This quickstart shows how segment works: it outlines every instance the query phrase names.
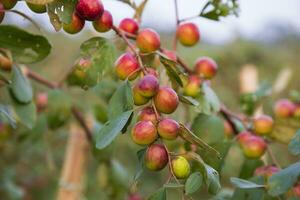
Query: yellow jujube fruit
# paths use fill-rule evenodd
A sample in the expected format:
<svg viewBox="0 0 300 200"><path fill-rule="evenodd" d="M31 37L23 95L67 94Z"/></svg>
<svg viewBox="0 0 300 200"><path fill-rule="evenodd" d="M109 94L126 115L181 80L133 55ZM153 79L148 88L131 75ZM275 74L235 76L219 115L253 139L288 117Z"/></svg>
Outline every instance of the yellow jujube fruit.
<svg viewBox="0 0 300 200"><path fill-rule="evenodd" d="M186 160L187 159L181 156L179 156L172 160L172 169L174 173L175 176L179 179L183 179L188 177L190 173L190 167L189 162Z"/></svg>

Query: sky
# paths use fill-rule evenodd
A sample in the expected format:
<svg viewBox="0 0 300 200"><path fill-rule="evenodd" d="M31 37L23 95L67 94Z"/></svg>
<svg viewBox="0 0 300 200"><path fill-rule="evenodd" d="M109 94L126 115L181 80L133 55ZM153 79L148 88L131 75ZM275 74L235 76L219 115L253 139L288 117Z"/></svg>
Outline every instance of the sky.
<svg viewBox="0 0 300 200"><path fill-rule="evenodd" d="M239 36L252 39L257 36L258 33L264 33L268 34L268 30L270 24L282 24L300 33L300 0L240 0L240 8L239 17L232 16L224 18L218 22L213 21L202 18L197 18L190 20L198 25L203 39L215 43L225 43L230 41ZM162 32L170 32L175 30L175 23L174 0L149 0L145 9L142 20L143 20L142 27L150 27ZM116 0L103 0L105 8L111 12L114 18L114 23L117 25L123 18L132 16L133 11L128 5ZM203 5L207 1L201 0L178 0L179 10L179 18L181 19L199 14ZM34 14L25 6L25 2L19 2L15 8L24 12L33 17L42 27L48 31L55 31L49 24L49 20L47 15ZM29 22L13 14L8 14L5 21L7 23L25 26ZM91 24L87 24L88 29L92 29ZM136 0L137 3L142 0Z"/></svg>

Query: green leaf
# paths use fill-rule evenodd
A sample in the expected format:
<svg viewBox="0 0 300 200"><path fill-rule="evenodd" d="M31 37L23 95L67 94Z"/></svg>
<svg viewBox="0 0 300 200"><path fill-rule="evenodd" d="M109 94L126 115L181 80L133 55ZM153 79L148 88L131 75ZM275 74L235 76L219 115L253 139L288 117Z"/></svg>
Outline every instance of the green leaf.
<svg viewBox="0 0 300 200"><path fill-rule="evenodd" d="M48 13L50 13L53 15L57 15L55 16L60 22L68 24L71 23L72 17L77 1L78 0L55 0L49 4L48 5ZM49 17L55 17L50 15L49 15Z"/></svg>
<svg viewBox="0 0 300 200"><path fill-rule="evenodd" d="M9 108L7 106L3 105L0 104L0 121L2 122L6 122L10 124L12 126L10 127L16 128L16 122L12 115L12 113L11 113Z"/></svg>
<svg viewBox="0 0 300 200"><path fill-rule="evenodd" d="M10 85L9 89L14 98L20 103L22 103L26 104L31 102L32 100L33 95L32 88L29 81L27 80L19 68L15 66L13 66L12 71L12 76L11 78L12 82Z"/></svg>
<svg viewBox="0 0 300 200"><path fill-rule="evenodd" d="M253 182L246 180L238 178L232 177L231 176L230 181L235 187L245 189L259 188L263 188L266 186L258 184L257 184Z"/></svg>
<svg viewBox="0 0 300 200"><path fill-rule="evenodd" d="M106 123L100 130L96 135L96 148L98 149L102 149L109 145L114 140L124 127L129 119L133 112L132 109L131 111L127 111L123 113L118 117L117 118Z"/></svg>
<svg viewBox="0 0 300 200"><path fill-rule="evenodd" d="M192 131L199 137L209 144L213 144L224 140L224 125L222 120L217 116L213 115L199 114L194 120L192 124Z"/></svg>
<svg viewBox="0 0 300 200"><path fill-rule="evenodd" d="M0 25L0 48L9 49L12 54L14 61L20 63L32 63L37 62L42 60L50 54L51 46L46 38L42 36L29 33L17 27L9 25Z"/></svg>
<svg viewBox="0 0 300 200"><path fill-rule="evenodd" d="M198 97L199 104L198 109L201 113L208 114L210 114L214 112L218 112L219 111L221 106L220 103L219 99L215 93L207 84L203 84L202 87L203 94Z"/></svg>
<svg viewBox="0 0 300 200"><path fill-rule="evenodd" d="M273 174L269 179L268 184L268 193L272 196L277 196L283 194L289 190L297 181L300 174L300 162L298 162L291 165L284 169L283 169L277 173Z"/></svg>
<svg viewBox="0 0 300 200"><path fill-rule="evenodd" d="M209 193L213 194L217 194L220 191L221 187L220 183L219 174L215 169L205 163L199 155L195 153L189 153L189 156L199 163L200 169L200 171L204 178L204 181L206 185L208 188Z"/></svg>
<svg viewBox="0 0 300 200"><path fill-rule="evenodd" d="M240 174L239 177L244 179L248 179L253 176L255 169L263 165L264 164L262 160L256 159L245 159L245 160L241 168Z"/></svg>
<svg viewBox="0 0 300 200"><path fill-rule="evenodd" d="M112 178L114 183L115 183L124 187L126 187L128 186L129 178L128 173L125 167L118 161L114 159L111 162Z"/></svg>
<svg viewBox="0 0 300 200"><path fill-rule="evenodd" d="M17 102L13 99L12 100L14 109L17 115L20 122L28 128L31 129L34 127L36 120L36 108L34 103L32 102L31 102L28 104L21 104Z"/></svg>
<svg viewBox="0 0 300 200"><path fill-rule="evenodd" d="M187 180L185 184L185 191L186 195L189 195L195 192L201 187L203 181L203 177L200 172L196 172L192 174L191 174Z"/></svg>
<svg viewBox="0 0 300 200"><path fill-rule="evenodd" d="M86 74L86 81L89 82L89 85L96 85L101 79L105 71L112 68L112 65L113 67L116 56L116 50L114 45L111 40L105 38L99 37L94 37L90 39L81 44L80 48L81 50L81 55L82 57L90 59L92 63L89 69Z"/></svg>
<svg viewBox="0 0 300 200"><path fill-rule="evenodd" d="M181 86L183 86L183 83L179 75L182 74L182 73L178 67L176 62L173 61L167 58L162 54L158 54L160 55L160 60L162 64L163 64L167 71L168 76L173 79Z"/></svg>
<svg viewBox="0 0 300 200"><path fill-rule="evenodd" d="M288 148L291 154L296 155L300 154L300 130L298 130L295 135L290 142L288 146Z"/></svg>
<svg viewBox="0 0 300 200"><path fill-rule="evenodd" d="M139 180L139 178L143 172L144 168L144 159L147 148L142 148L144 149L140 149L137 153L138 161L138 168L136 173L134 177L135 182L138 178Z"/></svg>
<svg viewBox="0 0 300 200"><path fill-rule="evenodd" d="M182 95L179 95L179 100L184 103L189 104L187 105L198 106L199 104L199 102L195 99L191 97Z"/></svg>
<svg viewBox="0 0 300 200"><path fill-rule="evenodd" d="M247 189L237 188L234 192L233 196L232 196L231 200L264 200L265 195L266 196L265 192L263 188L257 188ZM254 177L249 180L257 184L264 184L264 178L261 176L257 177Z"/></svg>
<svg viewBox="0 0 300 200"><path fill-rule="evenodd" d="M166 189L163 187L162 187L149 197L148 200L165 200L167 199L166 194Z"/></svg>
<svg viewBox="0 0 300 200"><path fill-rule="evenodd" d="M186 186L181 184L180 184L176 182L171 182L164 184L164 187L167 188L174 188L175 189L179 188L183 188Z"/></svg>
<svg viewBox="0 0 300 200"><path fill-rule="evenodd" d="M130 83L128 82L130 81L125 81L115 92L109 102L109 106L108 104L109 109L108 113L109 117L109 119L113 119L117 117L124 112L133 109L133 104L134 106L132 92Z"/></svg>
<svg viewBox="0 0 300 200"><path fill-rule="evenodd" d="M180 123L180 129L179 134L183 139L192 144L194 144L200 147L203 151L207 151L208 154L215 157L220 158L220 155L218 151L217 151L202 140L198 137L192 132L184 125Z"/></svg>

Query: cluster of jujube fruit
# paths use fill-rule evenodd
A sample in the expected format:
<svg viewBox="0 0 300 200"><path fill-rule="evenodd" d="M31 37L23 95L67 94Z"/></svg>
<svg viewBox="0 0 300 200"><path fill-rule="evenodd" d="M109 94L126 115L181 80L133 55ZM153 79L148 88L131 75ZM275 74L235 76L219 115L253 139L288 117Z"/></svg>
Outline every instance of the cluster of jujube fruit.
<svg viewBox="0 0 300 200"><path fill-rule="evenodd" d="M294 102L288 99L279 99L275 104L274 109L274 113L276 117L284 119L289 118L300 118L300 102Z"/></svg>

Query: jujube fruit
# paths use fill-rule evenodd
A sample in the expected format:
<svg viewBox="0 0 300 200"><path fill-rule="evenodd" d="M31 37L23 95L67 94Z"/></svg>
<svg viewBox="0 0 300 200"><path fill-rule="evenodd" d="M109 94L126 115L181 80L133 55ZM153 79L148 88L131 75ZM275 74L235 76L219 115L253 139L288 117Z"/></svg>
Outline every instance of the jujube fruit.
<svg viewBox="0 0 300 200"><path fill-rule="evenodd" d="M210 79L214 77L216 75L218 67L216 62L212 59L208 57L202 57L198 59L197 60L195 64L195 72L197 75L206 79Z"/></svg>
<svg viewBox="0 0 300 200"><path fill-rule="evenodd" d="M0 69L8 71L11 70L12 66L12 62L7 56L0 54Z"/></svg>
<svg viewBox="0 0 300 200"><path fill-rule="evenodd" d="M101 17L98 19L94 21L93 22L93 26L96 31L101 32L106 32L110 30L112 28L113 24L113 19L111 13L108 11L104 10L104 11Z"/></svg>
<svg viewBox="0 0 300 200"><path fill-rule="evenodd" d="M0 23L0 25L3 20L5 15L5 13L6 12L2 11L1 10L4 10L4 7L2 3L0 2Z"/></svg>
<svg viewBox="0 0 300 200"><path fill-rule="evenodd" d="M192 75L188 77L188 81L186 85L184 86L183 91L185 95L193 97L197 97L199 95L200 91L201 81L200 77L199 77L195 75Z"/></svg>
<svg viewBox="0 0 300 200"><path fill-rule="evenodd" d="M27 2L26 1L27 6L31 9L30 10L36 13L40 13L38 14L45 13L47 10L46 5L40 4L35 4Z"/></svg>
<svg viewBox="0 0 300 200"><path fill-rule="evenodd" d="M154 96L157 92L159 88L159 83L158 79L154 76L149 74L149 75L147 74L137 83L138 91L142 96L149 98Z"/></svg>
<svg viewBox="0 0 300 200"><path fill-rule="evenodd" d="M179 156L177 157L171 161L171 166L175 176L179 179L184 179L188 177L190 173L190 165L188 161L183 157L181 156Z"/></svg>
<svg viewBox="0 0 300 200"><path fill-rule="evenodd" d="M157 93L154 97L154 103L158 111L163 113L168 114L173 113L176 109L179 103L178 95L177 94L172 88L166 87L160 87Z"/></svg>
<svg viewBox="0 0 300 200"><path fill-rule="evenodd" d="M200 34L197 26L193 23L186 23L179 25L179 26L177 30L177 37L182 45L187 46L192 46L196 44L199 40L200 38Z"/></svg>
<svg viewBox="0 0 300 200"><path fill-rule="evenodd" d="M158 135L157 136L157 131L155 125L150 121L140 121L136 123L132 129L131 134L133 140L136 144L143 145L147 145L153 143L156 139Z"/></svg>
<svg viewBox="0 0 300 200"><path fill-rule="evenodd" d="M147 106L148 107L144 107L141 111L138 116L138 120L141 121L150 121L155 125L156 125L158 120L154 110L153 107Z"/></svg>
<svg viewBox="0 0 300 200"><path fill-rule="evenodd" d="M84 19L86 20L93 21L98 20L96 19L100 18L104 11L104 8L102 2L99 0L78 0L76 7L76 13Z"/></svg>
<svg viewBox="0 0 300 200"><path fill-rule="evenodd" d="M259 135L266 135L271 133L273 129L274 122L272 118L269 116L265 115L261 115L261 116L255 118L253 122L253 128L255 133Z"/></svg>
<svg viewBox="0 0 300 200"><path fill-rule="evenodd" d="M276 117L283 118L287 118L292 116L295 108L295 106L290 100L286 99L281 99L277 101L274 107L274 112Z"/></svg>
<svg viewBox="0 0 300 200"><path fill-rule="evenodd" d="M129 18L125 18L120 22L119 26L119 30L120 29L125 32L132 34L137 34L139 27L138 23L133 19Z"/></svg>
<svg viewBox="0 0 300 200"><path fill-rule="evenodd" d="M159 49L160 47L160 37L157 32L152 29L148 28L139 32L136 39L136 43L141 52L146 53L150 53L155 51Z"/></svg>
<svg viewBox="0 0 300 200"><path fill-rule="evenodd" d="M167 165L168 161L168 154L164 146L160 144L151 144L147 149L145 156L145 166L150 170L157 171L162 169Z"/></svg>
<svg viewBox="0 0 300 200"><path fill-rule="evenodd" d="M133 96L134 104L138 106L144 105L144 104L148 103L148 102L150 99L143 96L137 91L139 90L137 86L138 85L135 85L132 90L133 92Z"/></svg>
<svg viewBox="0 0 300 200"><path fill-rule="evenodd" d="M159 136L163 138L163 139L172 140L176 139L178 135L180 126L179 125L175 120L168 118L166 118L158 122L157 129Z"/></svg>
<svg viewBox="0 0 300 200"><path fill-rule="evenodd" d="M267 145L265 141L261 138L253 135L247 139L241 144L244 155L249 158L256 159L260 158L265 152L266 150Z"/></svg>
<svg viewBox="0 0 300 200"><path fill-rule="evenodd" d="M137 70L140 68L140 67L137 60L133 54L127 52L127 53L122 54L117 60L115 63L115 70L117 74L117 75L121 80L125 80L127 78L130 80L134 80L138 75L139 74ZM129 76L131 77L128 77Z"/></svg>
<svg viewBox="0 0 300 200"><path fill-rule="evenodd" d="M63 23L63 27L64 31L70 34L75 34L81 31L83 28L85 24L85 20L83 19L74 12L72 15L71 22L69 24Z"/></svg>

